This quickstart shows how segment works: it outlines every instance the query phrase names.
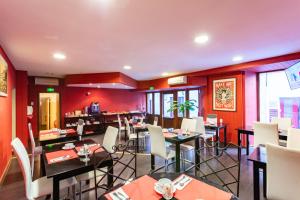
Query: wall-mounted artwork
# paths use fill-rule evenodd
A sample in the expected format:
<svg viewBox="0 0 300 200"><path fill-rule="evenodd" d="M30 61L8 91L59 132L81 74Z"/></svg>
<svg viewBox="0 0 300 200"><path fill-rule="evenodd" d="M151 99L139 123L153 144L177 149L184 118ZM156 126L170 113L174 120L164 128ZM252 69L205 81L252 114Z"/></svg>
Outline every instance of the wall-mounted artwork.
<svg viewBox="0 0 300 200"><path fill-rule="evenodd" d="M0 96L7 96L7 83L8 71L8 67L6 62L2 56L0 54Z"/></svg>
<svg viewBox="0 0 300 200"><path fill-rule="evenodd" d="M226 79L214 80L213 83L213 110L230 111L236 111L236 78L229 78L231 79Z"/></svg>

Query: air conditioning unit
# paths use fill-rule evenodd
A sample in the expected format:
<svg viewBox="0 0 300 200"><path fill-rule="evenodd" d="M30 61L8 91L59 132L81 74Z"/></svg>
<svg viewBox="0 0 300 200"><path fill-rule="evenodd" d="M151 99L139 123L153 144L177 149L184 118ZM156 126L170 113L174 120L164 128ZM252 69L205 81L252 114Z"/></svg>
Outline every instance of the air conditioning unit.
<svg viewBox="0 0 300 200"><path fill-rule="evenodd" d="M55 78L48 78L36 77L35 80L35 85L42 85L55 86L59 86L59 79Z"/></svg>
<svg viewBox="0 0 300 200"><path fill-rule="evenodd" d="M168 80L168 84L171 85L176 85L187 84L187 76L180 76L176 77L170 78Z"/></svg>

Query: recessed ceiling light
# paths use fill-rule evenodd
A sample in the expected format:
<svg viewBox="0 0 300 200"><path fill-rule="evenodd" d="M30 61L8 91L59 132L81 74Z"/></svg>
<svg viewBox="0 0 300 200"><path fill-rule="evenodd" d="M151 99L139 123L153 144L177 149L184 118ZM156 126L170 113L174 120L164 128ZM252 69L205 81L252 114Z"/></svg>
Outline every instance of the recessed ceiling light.
<svg viewBox="0 0 300 200"><path fill-rule="evenodd" d="M209 36L207 34L204 34L200 35L194 38L194 42L198 44L203 44L208 42L209 40Z"/></svg>
<svg viewBox="0 0 300 200"><path fill-rule="evenodd" d="M58 52L57 52L53 54L53 58L57 60L62 60L66 59L66 55L62 53Z"/></svg>
<svg viewBox="0 0 300 200"><path fill-rule="evenodd" d="M90 83L89 83L90 86L94 84Z"/></svg>
<svg viewBox="0 0 300 200"><path fill-rule="evenodd" d="M162 76L168 76L170 74L166 72L164 72L163 71Z"/></svg>
<svg viewBox="0 0 300 200"><path fill-rule="evenodd" d="M123 68L127 70L133 69L132 68L132 67L127 65L126 64Z"/></svg>
<svg viewBox="0 0 300 200"><path fill-rule="evenodd" d="M241 56L234 56L232 59L233 62L238 62L243 60L243 57Z"/></svg>

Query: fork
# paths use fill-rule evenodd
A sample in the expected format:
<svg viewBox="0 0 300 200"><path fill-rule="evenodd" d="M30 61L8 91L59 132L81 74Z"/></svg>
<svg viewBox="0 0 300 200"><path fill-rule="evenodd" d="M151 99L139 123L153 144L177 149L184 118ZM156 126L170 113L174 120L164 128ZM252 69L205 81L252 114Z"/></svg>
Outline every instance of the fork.
<svg viewBox="0 0 300 200"><path fill-rule="evenodd" d="M186 176L184 175L177 181L176 182L174 185L176 185L186 178Z"/></svg>
<svg viewBox="0 0 300 200"><path fill-rule="evenodd" d="M191 180L189 177L188 179L184 181L179 184L181 188L182 187L183 187L185 183Z"/></svg>

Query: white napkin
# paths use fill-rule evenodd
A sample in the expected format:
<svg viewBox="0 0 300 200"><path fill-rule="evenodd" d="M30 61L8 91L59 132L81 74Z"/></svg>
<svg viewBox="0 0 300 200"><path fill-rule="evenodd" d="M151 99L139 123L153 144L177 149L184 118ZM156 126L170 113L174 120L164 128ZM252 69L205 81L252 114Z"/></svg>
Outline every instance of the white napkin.
<svg viewBox="0 0 300 200"><path fill-rule="evenodd" d="M119 199L125 200L129 198L129 196L124 192L125 191L121 188L118 189L113 191L109 193L110 197L114 200L121 200ZM117 193L117 197L116 195Z"/></svg>
<svg viewBox="0 0 300 200"><path fill-rule="evenodd" d="M186 175L182 175L180 176L176 179L173 181L173 183L177 190L181 190L185 188L192 180L192 178ZM181 184L181 183L183 183L182 187ZM182 177L185 176L185 178ZM179 181L178 183L176 182Z"/></svg>
<svg viewBox="0 0 300 200"><path fill-rule="evenodd" d="M62 156L59 157L55 158L54 158L50 160L50 163L56 163L57 162L66 160L66 159L70 158L70 155L66 155Z"/></svg>

